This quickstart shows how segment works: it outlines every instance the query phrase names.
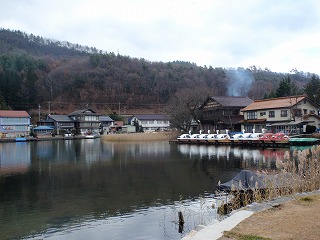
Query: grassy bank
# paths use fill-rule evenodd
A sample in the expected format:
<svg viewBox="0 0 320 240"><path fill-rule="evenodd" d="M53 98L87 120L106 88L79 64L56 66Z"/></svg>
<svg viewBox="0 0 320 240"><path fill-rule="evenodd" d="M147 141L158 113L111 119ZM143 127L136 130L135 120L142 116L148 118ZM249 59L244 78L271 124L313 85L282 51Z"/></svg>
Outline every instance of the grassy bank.
<svg viewBox="0 0 320 240"><path fill-rule="evenodd" d="M254 214L242 222L230 231L224 232L224 236L218 239L221 240L250 240L254 239L258 240L285 239L319 239L320 235L319 230L320 224L319 220L320 194L312 193L302 197L296 196L293 200L276 205L269 209Z"/></svg>
<svg viewBox="0 0 320 240"><path fill-rule="evenodd" d="M180 133L174 132L154 132L150 133L134 133L114 134L110 134L101 136L101 139L104 141L147 141L166 140L172 140L176 138L179 134Z"/></svg>

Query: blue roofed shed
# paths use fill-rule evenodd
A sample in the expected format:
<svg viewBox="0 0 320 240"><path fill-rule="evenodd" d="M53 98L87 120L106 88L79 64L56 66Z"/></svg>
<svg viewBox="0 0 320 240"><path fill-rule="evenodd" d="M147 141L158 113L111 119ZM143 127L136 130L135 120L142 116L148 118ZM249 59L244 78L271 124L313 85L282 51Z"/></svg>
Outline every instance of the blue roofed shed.
<svg viewBox="0 0 320 240"><path fill-rule="evenodd" d="M44 136L42 135L52 135L54 130L54 128L53 127L45 126L40 126L33 128L34 133L38 136L40 135Z"/></svg>

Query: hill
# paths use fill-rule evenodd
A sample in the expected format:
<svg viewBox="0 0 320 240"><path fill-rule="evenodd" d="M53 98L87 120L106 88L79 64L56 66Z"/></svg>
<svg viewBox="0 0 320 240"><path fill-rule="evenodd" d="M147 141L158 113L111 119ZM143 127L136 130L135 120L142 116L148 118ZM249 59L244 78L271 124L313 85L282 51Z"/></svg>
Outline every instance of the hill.
<svg viewBox="0 0 320 240"><path fill-rule="evenodd" d="M15 109L21 109L31 111L38 111L39 107L43 111L60 113L69 112L80 108L89 107L103 113L115 111L120 107L122 113L145 110L154 112L162 108L177 91L186 88L192 89L195 87L208 89L212 95L235 95L248 96L253 99L259 99L265 94L277 88L279 81L289 74L291 79L296 82L297 86L302 87L311 77L310 73L297 72L287 73L276 73L266 69L261 69L254 66L247 69L240 68L236 69L225 69L218 67L206 66L202 67L192 63L182 61L168 62L153 62L143 59L134 58L113 53L103 52L93 47L83 46L76 44L47 39L18 31L0 29L0 101L2 108L6 106Z"/></svg>

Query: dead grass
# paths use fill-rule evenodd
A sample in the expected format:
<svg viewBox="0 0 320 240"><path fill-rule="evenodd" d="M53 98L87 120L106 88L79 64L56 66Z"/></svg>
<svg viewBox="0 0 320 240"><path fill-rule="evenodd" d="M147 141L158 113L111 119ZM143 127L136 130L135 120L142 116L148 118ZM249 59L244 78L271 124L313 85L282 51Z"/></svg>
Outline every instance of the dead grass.
<svg viewBox="0 0 320 240"><path fill-rule="evenodd" d="M320 194L315 194L309 196L298 198L292 201L282 204L277 205L271 209L257 213L242 222L228 233L227 231L221 239L279 239L320 239L320 211ZM295 193L310 192L315 191L320 189L320 146L315 146L310 149L301 151L294 150L292 154L286 153L283 159L277 159L277 166L278 170L274 174L271 172L267 174L273 177L268 178L267 186L263 193L259 195L259 190L254 188L249 191L245 191L237 190L232 192L233 198L230 208L233 210L249 204L253 202L261 202L284 196L294 196Z"/></svg>
<svg viewBox="0 0 320 240"><path fill-rule="evenodd" d="M319 210L320 208L320 194L312 195L307 197L299 198L289 202L281 204L274 208L261 212L256 213L242 222L229 232L225 232L223 237L219 240L259 239L273 239L277 240L292 239L301 239L316 240L320 239L320 220L319 222L320 214ZM257 238L244 238L249 236L253 236Z"/></svg>
<svg viewBox="0 0 320 240"><path fill-rule="evenodd" d="M148 141L167 140L171 140L176 138L178 134L175 132L153 132L151 133L134 133L114 134L110 134L101 136L101 139L104 141Z"/></svg>

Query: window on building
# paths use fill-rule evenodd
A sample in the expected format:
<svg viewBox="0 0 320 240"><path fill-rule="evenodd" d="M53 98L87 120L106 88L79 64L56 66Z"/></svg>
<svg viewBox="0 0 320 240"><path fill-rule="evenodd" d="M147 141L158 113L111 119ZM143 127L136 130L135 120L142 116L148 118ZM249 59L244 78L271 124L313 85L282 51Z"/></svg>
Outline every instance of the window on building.
<svg viewBox="0 0 320 240"><path fill-rule="evenodd" d="M288 111L286 110L281 110L281 117L287 117L288 115Z"/></svg>
<svg viewBox="0 0 320 240"><path fill-rule="evenodd" d="M255 111L248 111L247 114L247 119L257 119L257 112Z"/></svg>
<svg viewBox="0 0 320 240"><path fill-rule="evenodd" d="M300 109L293 109L294 115L294 116L301 117L302 115L302 110Z"/></svg>
<svg viewBox="0 0 320 240"><path fill-rule="evenodd" d="M308 110L307 109L303 109L304 114L305 116L308 112Z"/></svg>
<svg viewBox="0 0 320 240"><path fill-rule="evenodd" d="M260 112L260 116L265 116L266 114L266 112Z"/></svg>
<svg viewBox="0 0 320 240"><path fill-rule="evenodd" d="M274 118L275 116L275 111L269 111L269 118Z"/></svg>
<svg viewBox="0 0 320 240"><path fill-rule="evenodd" d="M247 125L244 127L246 132L252 132L253 130L253 125Z"/></svg>
<svg viewBox="0 0 320 240"><path fill-rule="evenodd" d="M238 115L239 114L239 110L235 109L227 109L223 110L223 115L226 116Z"/></svg>

